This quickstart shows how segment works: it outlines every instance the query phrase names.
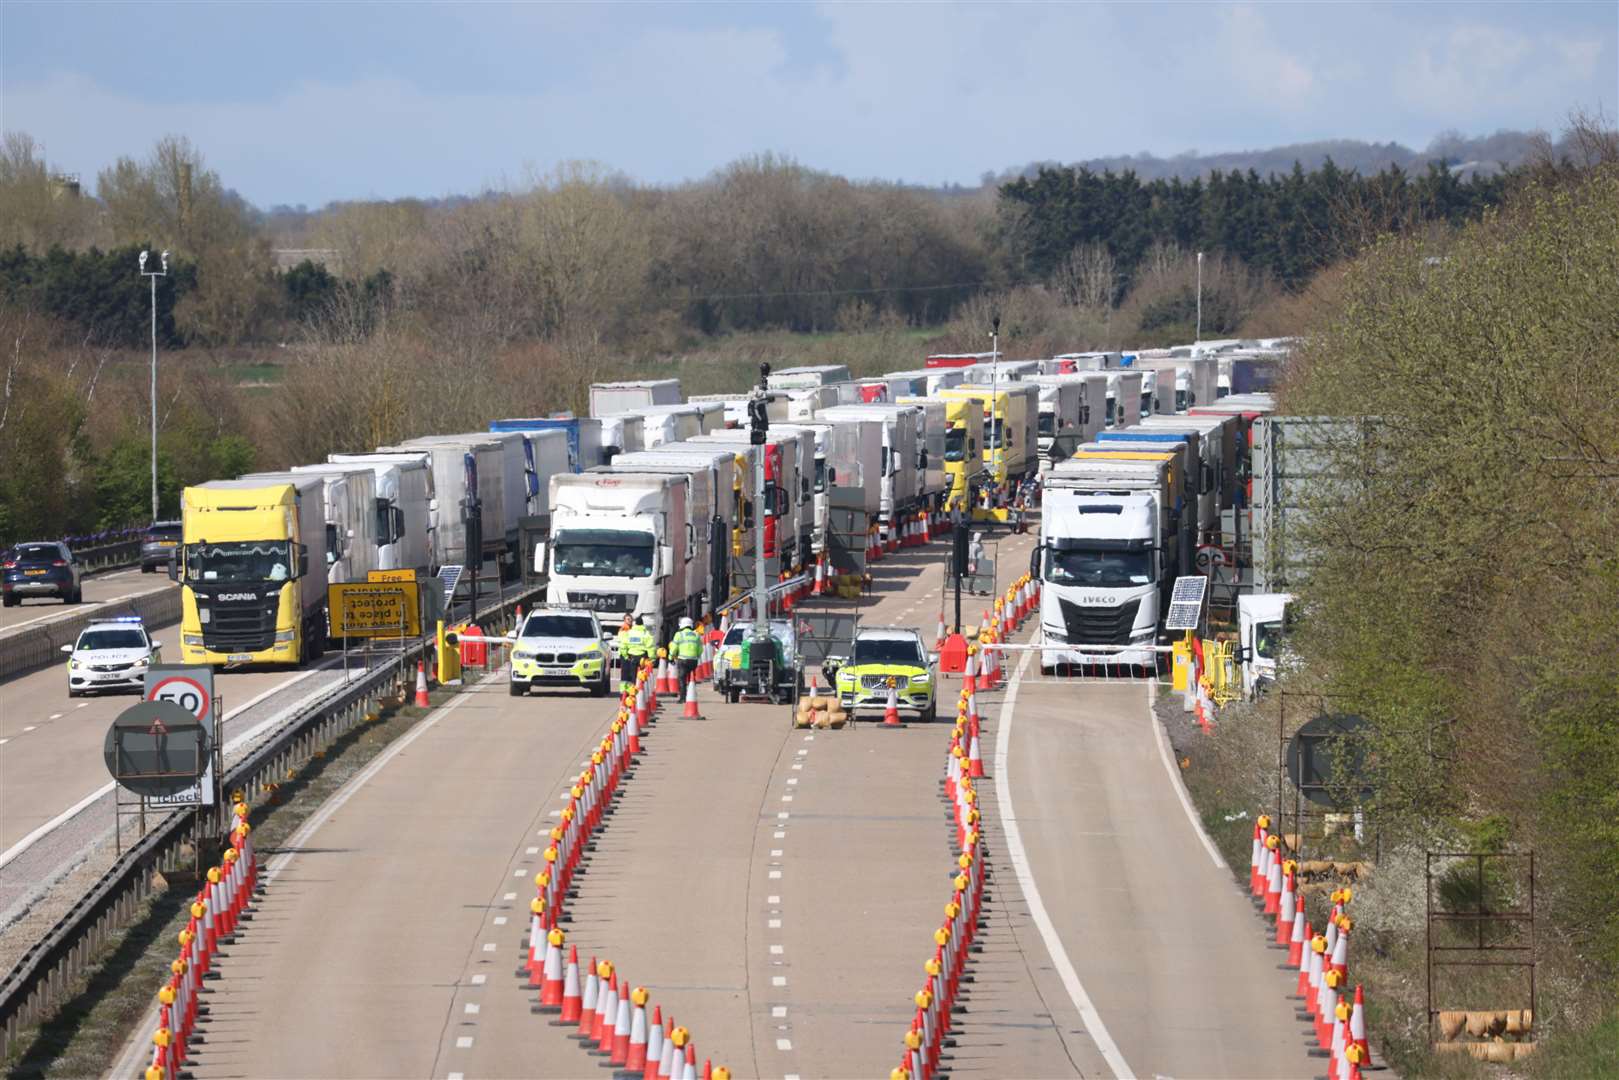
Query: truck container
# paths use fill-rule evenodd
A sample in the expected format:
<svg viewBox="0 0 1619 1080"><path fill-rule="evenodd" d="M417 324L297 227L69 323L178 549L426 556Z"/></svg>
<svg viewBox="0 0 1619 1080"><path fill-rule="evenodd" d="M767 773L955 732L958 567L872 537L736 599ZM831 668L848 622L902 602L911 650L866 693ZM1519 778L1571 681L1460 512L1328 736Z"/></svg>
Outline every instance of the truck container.
<svg viewBox="0 0 1619 1080"><path fill-rule="evenodd" d="M1043 583L1040 599L1043 672L1069 665L1131 665L1141 668L1155 667L1161 619L1175 578L1189 572L1191 541L1178 488L1167 455L1155 460L1073 460L1056 465L1044 478L1040 541L1036 557Z"/></svg>
<svg viewBox="0 0 1619 1080"><path fill-rule="evenodd" d="M1195 519L1194 494L1195 489L1189 475L1191 452L1187 443L1178 438L1169 443L1156 443L1149 447L1109 442L1083 443L1069 460L1077 462L1092 461L1147 461L1168 460L1172 489L1186 506L1189 519Z"/></svg>
<svg viewBox="0 0 1619 1080"><path fill-rule="evenodd" d="M942 509L949 482L945 469L945 449L947 422L947 407L943 401L923 395L908 395L897 400L896 404L910 406L919 410L917 434L922 485L920 491L924 505L930 510Z"/></svg>
<svg viewBox="0 0 1619 1080"><path fill-rule="evenodd" d="M1220 509L1230 509L1234 504L1238 479L1235 439L1236 417L1230 416L1175 415L1150 417L1139 426L1144 431L1166 431L1170 432L1195 431L1201 435L1203 443L1202 452L1203 460L1212 468Z"/></svg>
<svg viewBox="0 0 1619 1080"><path fill-rule="evenodd" d="M1251 429L1252 583L1254 592L1282 592L1300 584L1318 558L1301 534L1301 527L1344 499L1356 481L1343 471L1376 467L1375 446L1377 426L1374 420L1319 417L1264 416L1255 420Z"/></svg>
<svg viewBox="0 0 1619 1080"><path fill-rule="evenodd" d="M814 466L804 477L810 488L809 536L808 540L810 553L817 555L826 550L826 539L830 524L830 492L832 485L829 475L835 475L835 469L828 461L834 427L828 424L810 423L772 425L770 430L801 435L800 452L804 453L807 444Z"/></svg>
<svg viewBox="0 0 1619 1080"><path fill-rule="evenodd" d="M809 438L808 453L800 456L806 438L802 432L779 433L772 429L763 448L766 492L766 514L763 526L766 560L780 560L781 567L789 569L800 565L799 538L808 533L813 512L813 501L803 472L813 468L813 437ZM748 469L754 469L750 431L743 429L728 429L698 436L690 442L737 447L748 454Z"/></svg>
<svg viewBox="0 0 1619 1080"><path fill-rule="evenodd" d="M440 564L437 552L437 500L431 458L426 454L333 454L327 462L335 467L350 469L369 469L374 473L378 510L377 534L379 538L378 570L413 569L420 576L433 576Z"/></svg>
<svg viewBox="0 0 1619 1080"><path fill-rule="evenodd" d="M797 388L787 391L788 405L784 421L801 423L813 421L816 412L824 408L829 408L839 404L841 400L839 391L836 385L827 385ZM775 420L774 413L770 419Z"/></svg>
<svg viewBox="0 0 1619 1080"><path fill-rule="evenodd" d="M494 442L473 450L453 443L411 443L379 448L378 455L428 456L437 500L435 515L437 551L441 564L480 565L484 559L499 558L505 549L505 528L501 448ZM478 551L469 551L467 522L474 513L481 529Z"/></svg>
<svg viewBox="0 0 1619 1080"><path fill-rule="evenodd" d="M964 381L984 385L993 385L999 383L1018 382L1028 377L1041 374L1043 362L1038 360L1001 360L997 362L989 362L976 364L967 369L964 375Z"/></svg>
<svg viewBox="0 0 1619 1080"><path fill-rule="evenodd" d="M377 569L377 501L375 493L375 475L369 470L351 471L329 465L300 466L290 471L247 474L239 479L272 483L289 482L307 476L319 476L323 482L325 533L324 555L329 583L365 582L371 570Z"/></svg>
<svg viewBox="0 0 1619 1080"><path fill-rule="evenodd" d="M1229 381L1232 394L1270 393L1279 380L1285 352L1237 354L1230 358Z"/></svg>
<svg viewBox="0 0 1619 1080"><path fill-rule="evenodd" d="M729 597L730 579L729 530L715 513L715 473L710 464L692 456L672 455L662 458L655 449L624 456L596 471L625 474L667 474L687 479L687 553L683 565L676 563L676 575L685 574L685 595L699 598L699 610L710 614ZM661 458L656 461L647 461L648 456Z"/></svg>
<svg viewBox="0 0 1619 1080"><path fill-rule="evenodd" d="M896 526L900 517L919 506L915 410L908 406L886 405L843 405L817 413L817 421L836 424L848 420L881 419L883 438L880 471L878 521L886 534L897 537Z"/></svg>
<svg viewBox="0 0 1619 1080"><path fill-rule="evenodd" d="M859 401L867 404L886 403L892 400L892 394L887 380L880 378L865 378L853 381Z"/></svg>
<svg viewBox="0 0 1619 1080"><path fill-rule="evenodd" d="M997 359L1000 354L993 352L980 353L948 354L933 354L926 357L923 365L928 368L964 368L978 363L991 362Z"/></svg>
<svg viewBox="0 0 1619 1080"><path fill-rule="evenodd" d="M1089 439L1086 429L1086 386L1082 374L1030 376L1027 381L1038 387L1037 443L1040 454L1040 472L1044 472L1051 463L1066 459L1077 445Z"/></svg>
<svg viewBox="0 0 1619 1080"><path fill-rule="evenodd" d="M1184 446L1184 459L1180 462L1185 482L1185 494L1195 512L1194 519L1198 529L1200 543L1214 543L1220 528L1221 494L1219 472L1220 462L1216 450L1194 426L1169 431L1157 426L1147 427L1145 420L1143 425L1124 430L1102 433L1095 445L1102 447L1150 449Z"/></svg>
<svg viewBox="0 0 1619 1080"><path fill-rule="evenodd" d="M890 400L895 401L902 397L923 397L929 395L931 384L940 378L940 370L913 369L886 373L879 377L888 384L890 392ZM962 379L952 369L951 373L956 375L955 382L959 383Z"/></svg>
<svg viewBox="0 0 1619 1080"><path fill-rule="evenodd" d="M590 416L599 418L628 411L638 411L660 405L679 404L682 398L678 379L658 379L599 383L592 384L589 392Z"/></svg>
<svg viewBox="0 0 1619 1080"><path fill-rule="evenodd" d="M688 400L691 404L711 405L717 402L723 411L723 422L715 426L707 426L704 430L715 430L728 427L748 427L749 421L748 404L752 395L746 393L729 393L725 394L692 395ZM766 394L766 416L772 421L788 422L791 399L789 393L785 391L773 391Z"/></svg>
<svg viewBox="0 0 1619 1080"><path fill-rule="evenodd" d="M1119 367L1122 363L1122 353L1115 352L1090 352L1063 354L1042 362L1042 373L1050 375L1062 375L1104 371Z"/></svg>
<svg viewBox="0 0 1619 1080"><path fill-rule="evenodd" d="M970 396L955 397L932 395L932 399L944 402L946 427L944 458L946 477L946 492L944 508L947 512L970 510L977 502L977 494L984 478L984 459L981 449L984 427L982 402Z"/></svg>
<svg viewBox="0 0 1619 1080"><path fill-rule="evenodd" d="M640 413L621 413L600 418L602 426L602 463L609 463L616 454L644 449L646 444L644 423Z"/></svg>
<svg viewBox="0 0 1619 1080"><path fill-rule="evenodd" d="M1031 383L1006 383L994 388L979 384L965 383L942 394L947 399L964 396L978 398L985 412L983 439L986 497L993 517L1003 517L1017 486L1025 476L1034 473L1038 467L1037 423L1038 419L1038 385Z"/></svg>
<svg viewBox="0 0 1619 1080"><path fill-rule="evenodd" d="M772 370L768 376L767 389L782 390L816 387L829 384L850 382L852 377L847 365L836 364L787 367Z"/></svg>
<svg viewBox="0 0 1619 1080"><path fill-rule="evenodd" d="M431 446L441 446L474 454L478 462L477 487L481 510L482 542L485 558L497 560L504 567L514 568L520 521L531 514L531 486L525 441L520 433L460 433L419 437L387 450L408 450Z"/></svg>
<svg viewBox="0 0 1619 1080"><path fill-rule="evenodd" d="M181 658L187 664L261 664L300 665L323 654L326 634L325 483L320 475L294 476L286 481L219 480L187 488L182 493L182 535L180 558L171 564L171 575L182 583Z"/></svg>
<svg viewBox="0 0 1619 1080"><path fill-rule="evenodd" d="M677 473L629 473L594 471L581 474L560 474L551 478L552 533L549 540L537 544L533 562L547 571L547 603L582 606L598 612L607 623L616 622L624 616L643 617L657 641L667 642L680 618L698 616L701 597L690 592L693 533L687 519L689 479Z"/></svg>
<svg viewBox="0 0 1619 1080"><path fill-rule="evenodd" d="M602 419L598 418L558 415L544 418L512 418L493 421L490 426L492 432L519 432L528 433L557 430L565 433L567 439L569 471L578 473L603 463ZM548 500L548 480L545 475L540 478Z"/></svg>

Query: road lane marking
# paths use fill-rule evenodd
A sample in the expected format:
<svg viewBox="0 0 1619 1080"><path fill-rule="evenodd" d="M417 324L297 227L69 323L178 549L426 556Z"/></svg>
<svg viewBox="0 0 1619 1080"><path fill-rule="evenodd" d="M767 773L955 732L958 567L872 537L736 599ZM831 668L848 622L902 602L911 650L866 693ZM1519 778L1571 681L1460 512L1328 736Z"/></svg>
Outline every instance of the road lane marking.
<svg viewBox="0 0 1619 1080"><path fill-rule="evenodd" d="M783 921L779 918L773 918L768 920L767 928L774 929L780 929Z"/></svg>
<svg viewBox="0 0 1619 1080"><path fill-rule="evenodd" d="M508 921L507 917L503 916L498 916L493 919L493 924L497 926L506 925Z"/></svg>
<svg viewBox="0 0 1619 1080"><path fill-rule="evenodd" d="M803 763L794 763L790 768L795 771L799 771L803 769Z"/></svg>
<svg viewBox="0 0 1619 1080"><path fill-rule="evenodd" d="M485 984L487 979L486 974L476 974L471 977L471 984L476 986Z"/></svg>
<svg viewBox="0 0 1619 1080"><path fill-rule="evenodd" d="M787 1007L782 1005L772 1006L772 1018L785 1018L787 1015Z"/></svg>
<svg viewBox="0 0 1619 1080"><path fill-rule="evenodd" d="M464 1074L459 1072L452 1072L447 1074L446 1080L464 1080Z"/></svg>
<svg viewBox="0 0 1619 1080"><path fill-rule="evenodd" d="M1207 833L1201 820L1192 806L1182 775L1173 763L1166 734L1155 713L1156 683L1152 681L1149 685L1148 706L1148 720L1154 732L1161 762L1169 776L1181 806L1194 831L1216 867L1223 870L1228 865Z"/></svg>
<svg viewBox="0 0 1619 1080"><path fill-rule="evenodd" d="M517 894L514 892L509 892L504 894L503 899L506 901L512 901L516 899Z"/></svg>
<svg viewBox="0 0 1619 1080"><path fill-rule="evenodd" d="M767 897L767 903L773 905L778 904L782 901L779 895L771 895Z"/></svg>
<svg viewBox="0 0 1619 1080"><path fill-rule="evenodd" d="M782 877L782 871L778 869L776 870L769 870L768 875L769 879L774 880L780 880Z"/></svg>
<svg viewBox="0 0 1619 1080"><path fill-rule="evenodd" d="M1041 898L1021 835L1012 800L1009 764L1011 735L1017 697L1033 652L1024 652L1008 687L998 717L995 752L995 783L998 806L1008 855L1031 915L1071 1001L1079 1013L1090 1036L1117 1080L1130 1080L1134 1074L1112 1038L1084 987Z"/></svg>
<svg viewBox="0 0 1619 1080"><path fill-rule="evenodd" d="M772 834L774 839L784 839L786 834L784 831L776 831Z"/></svg>
<svg viewBox="0 0 1619 1080"><path fill-rule="evenodd" d="M464 1007L464 1014L469 1015L478 1015L481 1011L479 1005L474 1003L467 1003Z"/></svg>
<svg viewBox="0 0 1619 1080"><path fill-rule="evenodd" d="M488 953L497 951L497 945L494 943L485 943L482 947L482 951Z"/></svg>
<svg viewBox="0 0 1619 1080"><path fill-rule="evenodd" d="M88 707L90 703L86 702L83 702L76 705L76 709L82 709Z"/></svg>
<svg viewBox="0 0 1619 1080"><path fill-rule="evenodd" d="M32 725L30 726L26 726L22 729L24 733L32 732L37 729L37 725Z"/></svg>
<svg viewBox="0 0 1619 1080"><path fill-rule="evenodd" d="M769 947L770 954L775 955L782 955L784 952L784 946L778 944L774 944Z"/></svg>
<svg viewBox="0 0 1619 1080"><path fill-rule="evenodd" d="M785 1038L777 1038L776 1043L777 1050L785 1052L792 1050L792 1044L790 1040Z"/></svg>
<svg viewBox="0 0 1619 1080"><path fill-rule="evenodd" d="M47 718L53 721L61 718L65 714L59 713L52 714Z"/></svg>
<svg viewBox="0 0 1619 1080"><path fill-rule="evenodd" d="M527 876L527 872L526 868L520 868L515 870L513 876L517 878L522 878Z"/></svg>
<svg viewBox="0 0 1619 1080"><path fill-rule="evenodd" d="M9 742L11 740L8 738L0 738L0 745L3 745Z"/></svg>
<svg viewBox="0 0 1619 1080"><path fill-rule="evenodd" d="M474 1042L473 1037L467 1036L462 1036L457 1038L456 1043L456 1047L462 1049L468 1049L472 1047Z"/></svg>
<svg viewBox="0 0 1619 1080"><path fill-rule="evenodd" d="M778 975L772 977L772 985L775 987L785 987L787 984L787 980L785 976Z"/></svg>
<svg viewBox="0 0 1619 1080"><path fill-rule="evenodd" d="M771 857L781 857L783 854L783 849L771 849L770 853Z"/></svg>
<svg viewBox="0 0 1619 1080"><path fill-rule="evenodd" d="M526 853L530 855L536 855L540 853L540 848L536 846L531 846L526 849Z"/></svg>
<svg viewBox="0 0 1619 1080"><path fill-rule="evenodd" d="M782 812L778 812L777 816L778 820L788 820L790 816L789 812L783 811Z"/></svg>

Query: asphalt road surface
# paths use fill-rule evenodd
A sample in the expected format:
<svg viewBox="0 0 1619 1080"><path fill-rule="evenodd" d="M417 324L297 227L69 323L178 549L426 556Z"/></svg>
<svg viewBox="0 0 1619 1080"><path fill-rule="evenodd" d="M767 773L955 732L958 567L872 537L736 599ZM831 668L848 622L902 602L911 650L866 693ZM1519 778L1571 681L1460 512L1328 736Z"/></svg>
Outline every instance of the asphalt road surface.
<svg viewBox="0 0 1619 1080"><path fill-rule="evenodd" d="M693 1034L699 1055L744 1076L880 1076L897 1063L954 871L951 829L939 787L949 730L945 722L888 730L868 720L840 732L793 730L786 707L725 703L705 692L699 721L666 705L577 885L565 928L582 956L604 956ZM269 882L251 925L221 960L195 1076L564 1077L597 1073L597 1061L540 1014L517 971L525 953L532 879L568 782L613 718L612 703L566 692L513 700L497 675L436 712L377 759L269 861ZM1026 677L1007 691L980 695L991 746L1003 731L997 710L1016 695L1003 763L985 783L989 880L983 948L973 957L948 1069L957 1076L1315 1076L1287 996L1289 986L1243 894L1204 849L1157 752L1146 684L1042 683ZM940 608L943 543L877 564L877 593L861 614L871 624L916 625L931 639ZM1003 576L1027 564L1028 536L1002 542ZM942 689L941 713L953 713L954 678ZM1011 795L1015 822L1002 821L1001 796Z"/></svg>
<svg viewBox="0 0 1619 1080"><path fill-rule="evenodd" d="M162 573L144 575L134 568L86 576L82 580L83 601L77 605L69 605L55 597L25 597L16 607L0 607L0 634L56 618L95 613L97 608L116 608L117 602L141 593L174 587Z"/></svg>

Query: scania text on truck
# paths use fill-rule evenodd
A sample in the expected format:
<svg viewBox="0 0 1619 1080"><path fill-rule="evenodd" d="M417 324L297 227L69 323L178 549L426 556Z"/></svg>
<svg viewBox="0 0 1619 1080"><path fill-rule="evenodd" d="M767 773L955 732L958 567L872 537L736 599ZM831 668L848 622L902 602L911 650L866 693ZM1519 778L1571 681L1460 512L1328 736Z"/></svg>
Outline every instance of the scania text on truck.
<svg viewBox="0 0 1619 1080"><path fill-rule="evenodd" d="M692 535L687 516L688 479L674 474L592 472L554 476L551 481L552 539L537 545L533 562L548 571L547 603L580 606L598 612L609 625L627 615L643 618L659 643L667 640L680 616L697 617L700 598L687 592Z"/></svg>
<svg viewBox="0 0 1619 1080"><path fill-rule="evenodd" d="M261 664L300 665L323 654L326 632L326 588L324 482L320 476L299 476L283 482L221 480L186 488L182 494L182 545L170 573L182 584L181 660L191 664Z"/></svg>

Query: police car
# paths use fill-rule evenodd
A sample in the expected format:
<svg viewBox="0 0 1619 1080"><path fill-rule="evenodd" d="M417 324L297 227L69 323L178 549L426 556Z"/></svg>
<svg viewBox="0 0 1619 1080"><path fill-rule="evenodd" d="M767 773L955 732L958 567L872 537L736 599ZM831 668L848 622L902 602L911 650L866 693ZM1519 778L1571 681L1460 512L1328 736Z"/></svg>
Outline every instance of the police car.
<svg viewBox="0 0 1619 1080"><path fill-rule="evenodd" d="M852 655L848 658L831 658L822 668L834 667L832 675L841 705L850 712L885 710L890 686L894 688L897 711L916 714L924 722L936 720L935 680L936 656L928 651L917 631L910 628L879 628L863 628L854 637Z"/></svg>
<svg viewBox="0 0 1619 1080"><path fill-rule="evenodd" d="M512 696L526 696L530 687L543 685L585 687L596 696L605 696L609 690L609 659L595 612L589 609L547 606L531 611L516 632L506 636L512 643L509 690Z"/></svg>
<svg viewBox="0 0 1619 1080"><path fill-rule="evenodd" d="M150 639L140 617L129 616L91 620L72 645L62 645L62 651L68 654L69 697L75 697L97 691L143 691L147 671L152 664L161 662L160 642Z"/></svg>

